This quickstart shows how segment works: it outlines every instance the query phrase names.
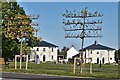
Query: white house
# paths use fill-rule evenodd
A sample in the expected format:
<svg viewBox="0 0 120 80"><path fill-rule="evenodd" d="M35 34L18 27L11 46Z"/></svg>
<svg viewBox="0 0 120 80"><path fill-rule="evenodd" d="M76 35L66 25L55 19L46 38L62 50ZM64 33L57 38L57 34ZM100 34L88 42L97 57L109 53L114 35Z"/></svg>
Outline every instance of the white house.
<svg viewBox="0 0 120 80"><path fill-rule="evenodd" d="M115 49L109 47L99 44L95 41L95 43L91 45L84 48L83 50L84 50L83 54L83 58L91 58L92 59L92 63L96 63L100 64L100 63L104 64L107 63L111 63L115 62ZM84 63L88 63L91 61L88 59L84 59ZM80 56L78 55L80 54L76 55L76 56Z"/></svg>
<svg viewBox="0 0 120 80"><path fill-rule="evenodd" d="M73 45L67 52L67 61L70 59L72 59L72 57L79 53L74 47Z"/></svg>
<svg viewBox="0 0 120 80"><path fill-rule="evenodd" d="M29 61L34 61L39 60L43 62L52 61L57 61L57 57L58 53L57 55L58 48L59 47L55 45L45 41L40 41L38 44L38 46L35 46L31 48L31 53L29 55L30 57Z"/></svg>

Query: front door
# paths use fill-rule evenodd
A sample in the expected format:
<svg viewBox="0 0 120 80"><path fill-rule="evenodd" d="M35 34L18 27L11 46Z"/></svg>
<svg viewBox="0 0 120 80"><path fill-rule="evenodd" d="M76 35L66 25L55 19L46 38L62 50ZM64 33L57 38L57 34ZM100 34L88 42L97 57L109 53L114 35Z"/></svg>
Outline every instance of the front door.
<svg viewBox="0 0 120 80"><path fill-rule="evenodd" d="M102 59L102 63L104 64L104 56Z"/></svg>
<svg viewBox="0 0 120 80"><path fill-rule="evenodd" d="M45 62L45 55L43 55L43 62Z"/></svg>
<svg viewBox="0 0 120 80"><path fill-rule="evenodd" d="M39 64L40 64L40 62L39 55L36 55L36 63Z"/></svg>
<svg viewBox="0 0 120 80"><path fill-rule="evenodd" d="M97 64L99 64L99 58L97 58Z"/></svg>

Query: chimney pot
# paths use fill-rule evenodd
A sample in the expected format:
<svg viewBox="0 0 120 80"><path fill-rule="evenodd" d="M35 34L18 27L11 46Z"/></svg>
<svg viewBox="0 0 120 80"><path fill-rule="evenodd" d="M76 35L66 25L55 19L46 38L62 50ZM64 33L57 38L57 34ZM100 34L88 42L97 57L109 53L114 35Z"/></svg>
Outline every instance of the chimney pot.
<svg viewBox="0 0 120 80"><path fill-rule="evenodd" d="M96 39L94 43L96 46L98 43Z"/></svg>
<svg viewBox="0 0 120 80"><path fill-rule="evenodd" d="M40 38L40 43L42 40L42 38Z"/></svg>

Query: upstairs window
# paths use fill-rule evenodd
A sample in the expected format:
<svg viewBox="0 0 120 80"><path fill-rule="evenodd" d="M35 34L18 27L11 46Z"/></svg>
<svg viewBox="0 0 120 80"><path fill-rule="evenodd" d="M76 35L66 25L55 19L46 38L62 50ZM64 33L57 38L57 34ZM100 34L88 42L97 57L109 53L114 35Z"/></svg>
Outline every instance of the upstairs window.
<svg viewBox="0 0 120 80"><path fill-rule="evenodd" d="M99 52L96 53L99 54Z"/></svg>
<svg viewBox="0 0 120 80"><path fill-rule="evenodd" d="M92 55L92 51L91 49L91 53Z"/></svg>
<svg viewBox="0 0 120 80"><path fill-rule="evenodd" d="M54 51L53 47L52 49L52 53Z"/></svg>
<svg viewBox="0 0 120 80"><path fill-rule="evenodd" d="M112 60L112 58L109 59Z"/></svg>
<svg viewBox="0 0 120 80"><path fill-rule="evenodd" d="M44 49L43 47L43 51L46 51L45 47Z"/></svg>
<svg viewBox="0 0 120 80"><path fill-rule="evenodd" d="M39 51L39 49L38 47L36 51Z"/></svg>

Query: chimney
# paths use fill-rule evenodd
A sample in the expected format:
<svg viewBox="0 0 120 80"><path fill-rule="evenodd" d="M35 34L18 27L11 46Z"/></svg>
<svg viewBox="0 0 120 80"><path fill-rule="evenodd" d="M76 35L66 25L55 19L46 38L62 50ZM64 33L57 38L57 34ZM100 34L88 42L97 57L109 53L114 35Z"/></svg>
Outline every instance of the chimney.
<svg viewBox="0 0 120 80"><path fill-rule="evenodd" d="M96 46L98 43L98 41L96 39L94 43Z"/></svg>
<svg viewBox="0 0 120 80"><path fill-rule="evenodd" d="M74 47L74 45L71 46Z"/></svg>
<svg viewBox="0 0 120 80"><path fill-rule="evenodd" d="M40 43L42 40L42 38L40 38Z"/></svg>

